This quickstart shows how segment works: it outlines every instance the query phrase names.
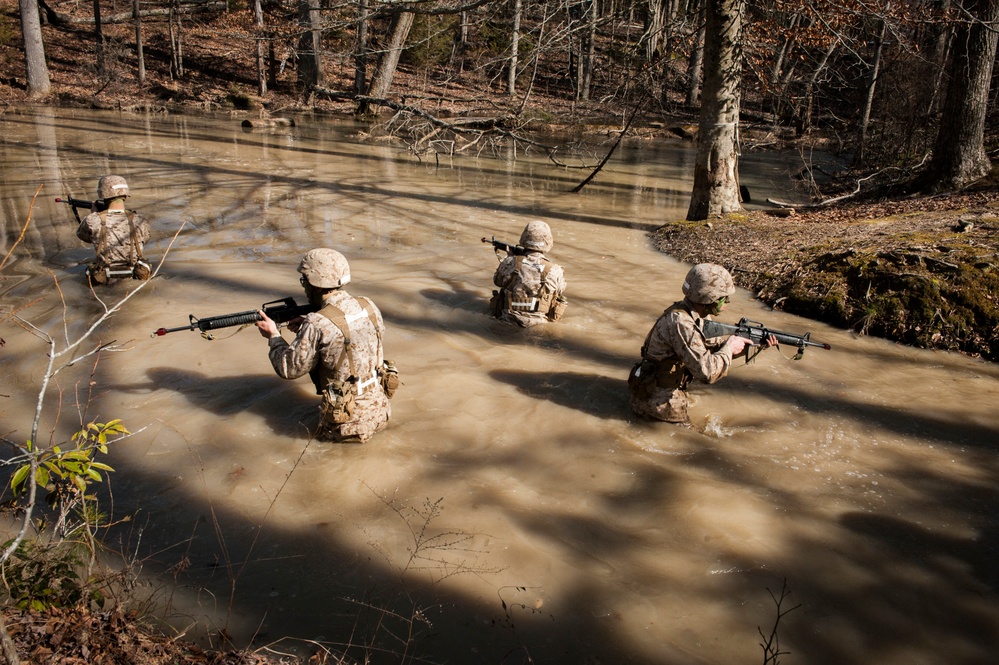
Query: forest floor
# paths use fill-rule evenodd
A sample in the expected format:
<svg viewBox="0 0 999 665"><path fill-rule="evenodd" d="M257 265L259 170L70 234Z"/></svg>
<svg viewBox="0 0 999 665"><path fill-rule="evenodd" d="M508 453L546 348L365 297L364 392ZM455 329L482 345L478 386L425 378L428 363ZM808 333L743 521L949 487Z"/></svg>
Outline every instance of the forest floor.
<svg viewBox="0 0 999 665"><path fill-rule="evenodd" d="M930 197L898 193L853 196L836 204L798 207L792 215L772 205L747 204L745 212L703 222L668 221L650 237L658 249L684 262L716 262L730 268L738 285L753 291L762 302L789 312L920 347L946 349L999 361L999 172L992 176L968 190ZM180 80L170 76L165 31L151 23L146 37L147 81L137 84L127 47L131 25L110 26L107 55L111 74L100 78L85 64L94 58L87 25L44 26L43 31L53 90L49 98L31 103L26 97L16 0L0 0L0 109L41 104L159 113L229 112L246 118L302 114L353 115L355 102L302 98L286 73L264 98L256 97L249 49L233 49L232 34L249 31L246 14L230 14L213 23L188 23L186 73ZM280 661L248 652L211 652L136 628L136 619L113 612L61 611L43 614L6 610L3 618L19 651L33 663L133 663L137 665L172 663L253 665ZM483 77L466 76L461 84L436 82L402 67L394 83L395 95L440 117L493 117L514 112L509 97ZM602 103L576 104L539 86L519 113L538 120L528 128L608 133L608 125L592 119L614 117L618 125L628 110ZM629 136L645 139L666 135L671 127L690 126L695 118L679 106L675 117L644 118ZM790 138L774 135L773 128L746 126L743 141L777 144ZM865 174L854 174L825 185L825 198L852 191ZM342 65L332 70L326 87L348 90L353 69ZM84 5L53 0L55 11L87 13ZM309 663L336 662L318 654Z"/></svg>

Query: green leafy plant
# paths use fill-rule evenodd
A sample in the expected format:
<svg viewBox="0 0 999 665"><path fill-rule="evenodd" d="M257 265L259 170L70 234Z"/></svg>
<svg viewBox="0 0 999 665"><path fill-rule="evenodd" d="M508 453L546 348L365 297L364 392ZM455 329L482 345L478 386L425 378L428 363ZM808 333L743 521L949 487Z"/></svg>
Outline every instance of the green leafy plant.
<svg viewBox="0 0 999 665"><path fill-rule="evenodd" d="M91 422L71 437L74 448L64 450L61 446L54 446L48 450L36 450L32 442L28 441L25 446L28 453L36 457L35 463L28 462L19 467L12 476L10 486L15 497L23 495L27 491L29 475L34 467L34 477L36 484L47 492L46 501L51 508L58 511L56 530L65 533L72 530L68 521L71 514L75 512L83 525L92 525L96 516L96 495L87 492L93 482L103 482L102 472L114 472L113 467L93 459L96 453L108 454L109 439L130 434L121 421L116 419L106 423Z"/></svg>
<svg viewBox="0 0 999 665"><path fill-rule="evenodd" d="M3 583L12 602L17 608L44 611L59 607L73 607L86 600L103 607L105 597L98 588L90 588L85 565L86 549L79 542L67 541L46 545L34 540L25 540L20 543L3 567ZM13 541L9 541L3 545L8 546Z"/></svg>

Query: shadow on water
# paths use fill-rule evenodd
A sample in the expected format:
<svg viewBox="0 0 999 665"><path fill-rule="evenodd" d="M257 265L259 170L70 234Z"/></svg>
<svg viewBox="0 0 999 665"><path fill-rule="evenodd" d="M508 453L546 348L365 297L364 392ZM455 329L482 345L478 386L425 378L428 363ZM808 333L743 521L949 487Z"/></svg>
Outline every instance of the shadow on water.
<svg viewBox="0 0 999 665"><path fill-rule="evenodd" d="M493 370L488 373L490 377L513 386L521 393L532 398L545 400L607 420L632 420L628 399L627 382L622 379L593 374L586 374L570 372L539 372L508 370Z"/></svg>
<svg viewBox="0 0 999 665"><path fill-rule="evenodd" d="M903 435L943 443L966 445L993 451L999 449L999 431L993 428L966 422L947 421L930 416L865 402L861 402L827 394L819 396L793 387L787 384L769 381L765 379L740 377L739 382L721 382L712 388L722 392L744 390L766 394L775 399L798 405L813 414L832 413Z"/></svg>
<svg viewBox="0 0 999 665"><path fill-rule="evenodd" d="M312 431L318 423L316 409L318 397L310 394L308 382L288 382L274 375L237 375L229 377L208 376L198 372L165 367L153 367L146 370L150 382L139 384L110 384L109 388L126 393L144 393L162 389L171 390L183 396L193 405L219 416L225 417L240 413L252 413L262 417L276 434L298 431Z"/></svg>

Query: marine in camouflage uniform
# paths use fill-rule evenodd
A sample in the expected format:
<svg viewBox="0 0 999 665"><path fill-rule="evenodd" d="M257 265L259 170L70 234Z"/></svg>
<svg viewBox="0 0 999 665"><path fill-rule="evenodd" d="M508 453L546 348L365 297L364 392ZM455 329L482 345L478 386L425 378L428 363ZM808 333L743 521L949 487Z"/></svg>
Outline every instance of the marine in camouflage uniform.
<svg viewBox="0 0 999 665"><path fill-rule="evenodd" d="M647 336L642 348L642 360L633 367L628 381L631 407L636 414L658 420L689 426L687 386L692 379L711 384L727 375L734 356L744 354L750 340L737 336L706 338L702 331L702 320L721 313L735 289L731 275L723 267L712 264L698 264L689 271L683 285L684 299L673 304L660 316ZM764 348L777 344L771 335L764 344Z"/></svg>
<svg viewBox="0 0 999 665"><path fill-rule="evenodd" d="M501 289L495 293L491 308L493 315L501 320L527 327L559 320L564 311L567 302L562 295L567 285L562 267L550 261L544 255L553 248L552 234L549 225L540 221L533 221L528 224L522 233L519 245L528 251L522 255L509 255L503 259L494 274L493 281Z"/></svg>
<svg viewBox="0 0 999 665"><path fill-rule="evenodd" d="M265 316L256 324L262 335L269 340L269 358L276 373L284 379L295 379L309 373L319 394L323 396L320 424L315 437L320 440L339 442L364 442L387 425L391 411L389 397L383 384L384 361L382 340L384 324L381 313L369 299L353 297L341 288L350 281L349 265L343 255L331 249L320 248L307 252L300 265L301 281L310 303L321 308L319 312L311 313L288 326L297 334L290 344L281 336L275 323ZM334 409L333 385L350 390L350 414Z"/></svg>
<svg viewBox="0 0 999 665"><path fill-rule="evenodd" d="M106 283L114 277L133 277L139 279L148 279L151 271L149 264L143 260L143 247L150 237L150 225L146 218L134 211L125 209L125 200L129 195L128 185L124 178L114 175L101 177L98 183L98 198L103 200L109 207L102 212L92 212L83 219L77 230L77 236L86 243L93 243L97 257L88 267L88 274L95 283Z"/></svg>

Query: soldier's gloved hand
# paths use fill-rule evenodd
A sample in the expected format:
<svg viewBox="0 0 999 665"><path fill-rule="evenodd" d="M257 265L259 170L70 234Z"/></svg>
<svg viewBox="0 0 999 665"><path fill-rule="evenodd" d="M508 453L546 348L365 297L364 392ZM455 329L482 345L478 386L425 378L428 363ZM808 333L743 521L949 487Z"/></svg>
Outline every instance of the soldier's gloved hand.
<svg viewBox="0 0 999 665"><path fill-rule="evenodd" d="M275 322L266 315L262 310L258 310L258 313L262 318L256 322L256 326L261 335L267 340L280 335L278 328Z"/></svg>

